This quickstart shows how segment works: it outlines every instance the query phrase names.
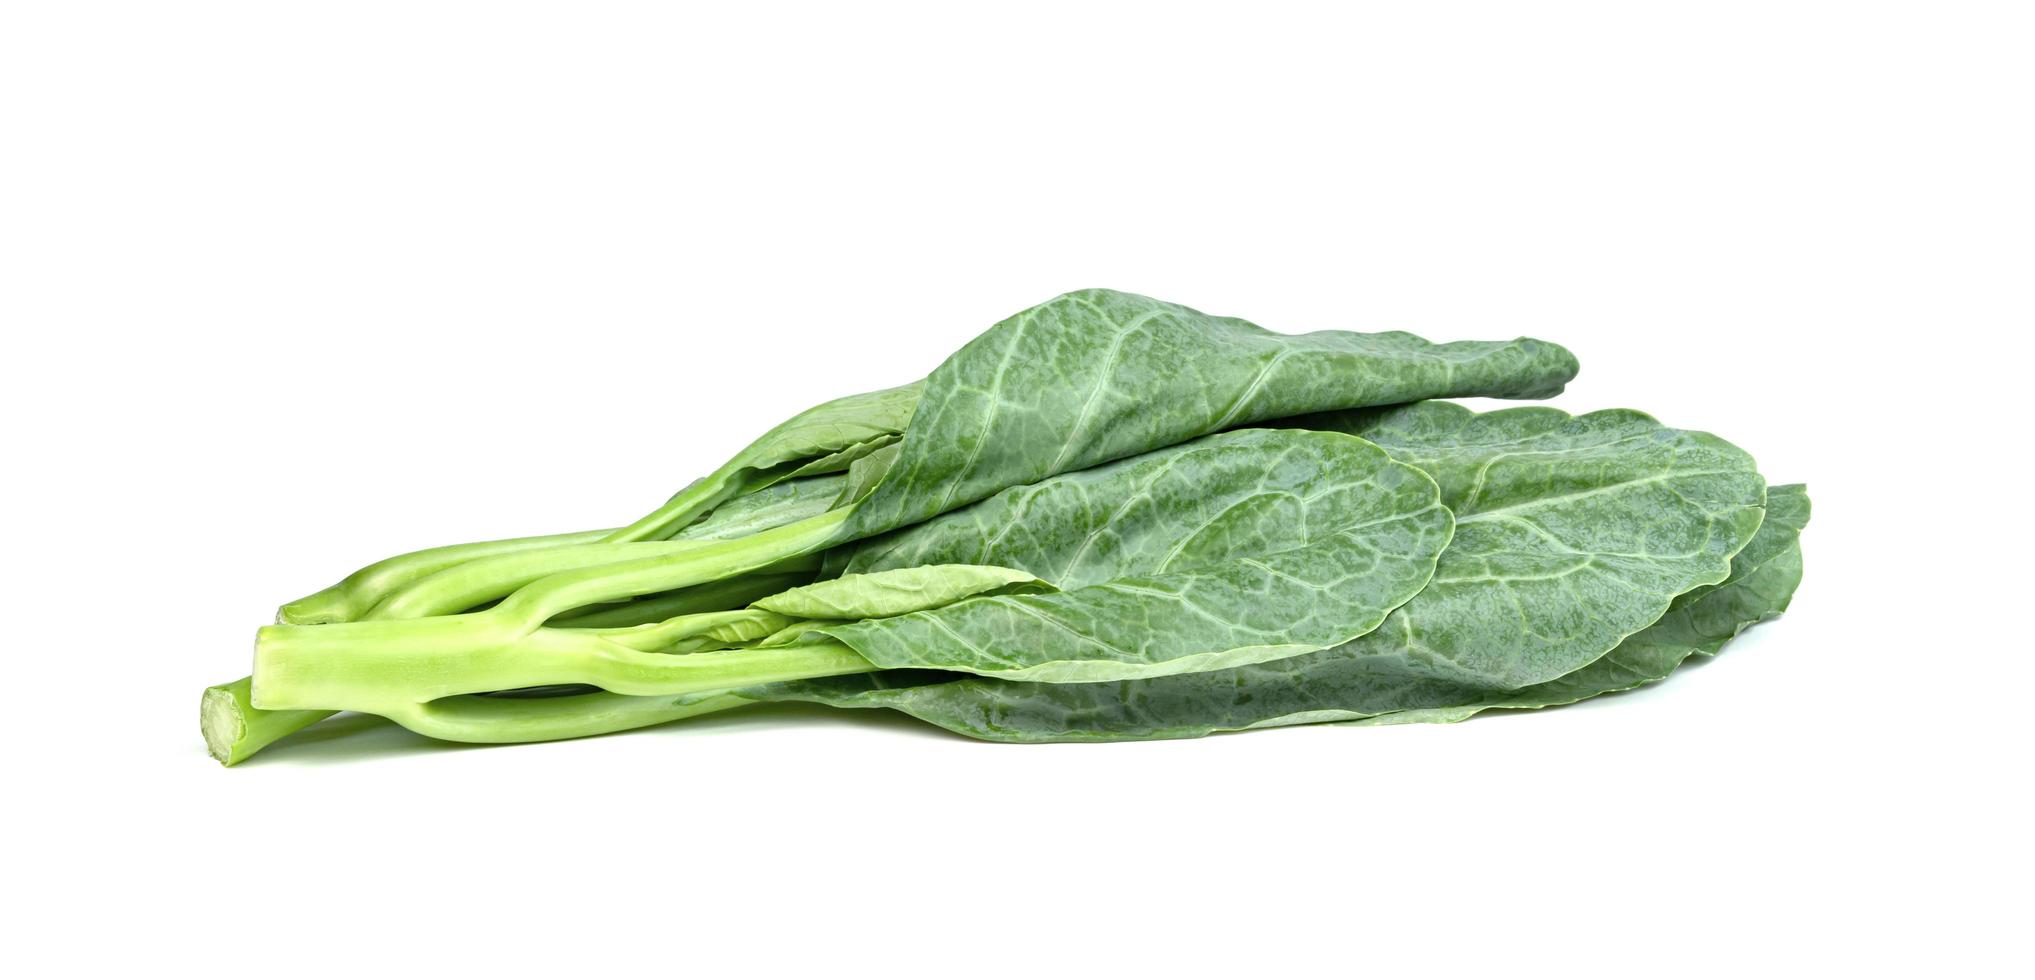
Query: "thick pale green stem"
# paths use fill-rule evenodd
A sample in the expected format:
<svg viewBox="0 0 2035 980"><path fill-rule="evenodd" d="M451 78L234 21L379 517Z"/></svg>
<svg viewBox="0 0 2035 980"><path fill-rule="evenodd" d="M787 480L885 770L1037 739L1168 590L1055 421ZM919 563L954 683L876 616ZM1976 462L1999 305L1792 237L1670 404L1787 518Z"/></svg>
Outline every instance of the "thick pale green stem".
<svg viewBox="0 0 2035 980"><path fill-rule="evenodd" d="M483 637L471 631L478 627L424 627L421 634L404 634L399 628L409 624L468 618L442 615L428 619L294 628L323 629L368 625L398 629L386 637L393 650L420 639L425 650L440 656L453 649L498 649L535 630L550 617L596 605L653 593L681 590L757 572L817 551L833 543L848 511L839 510L731 541L654 545L655 556L552 574L524 586L488 614L491 632ZM382 698L308 698L290 691L289 683L264 682L253 686L239 705L245 730L262 732L267 739L239 753L237 761L273 740L345 708L384 713L362 705L371 701L391 711L417 701ZM549 680L537 679L485 684L441 693L461 694L553 683L582 683L576 679ZM472 595L466 584L445 586L447 591L419 608ZM534 565L555 560L539 557L546 550L569 551L577 545L526 548ZM404 602L374 609L365 614L377 620L408 608ZM325 653L346 664L349 648L342 642ZM286 709L289 715L264 719L261 712ZM280 656L279 662L304 664L306 657Z"/></svg>
<svg viewBox="0 0 2035 980"><path fill-rule="evenodd" d="M394 717L418 704L456 695L563 684L590 684L614 693L632 695L695 695L772 682L874 671L877 667L840 642L680 655L648 653L613 643L593 632L549 629L524 632L514 620L489 612L416 621L265 627L258 636L252 702L265 710L348 709Z"/></svg>
<svg viewBox="0 0 2035 980"><path fill-rule="evenodd" d="M215 759L227 766L235 765L275 741L331 715L330 711L266 711L252 707L250 696L252 677L208 688L201 699L201 727L208 750Z"/></svg>
<svg viewBox="0 0 2035 980"><path fill-rule="evenodd" d="M562 572L536 580L508 597L492 611L532 628L561 613L591 604L687 587L757 571L787 559L815 552L835 542L851 510L841 508L801 521L727 541L701 542L678 554L645 558Z"/></svg>
<svg viewBox="0 0 2035 980"><path fill-rule="evenodd" d="M475 559L424 577L383 598L363 619L413 619L454 614L497 600L532 582L560 572L637 559L656 559L703 547L701 543L650 541L629 543L597 543L544 549Z"/></svg>
<svg viewBox="0 0 2035 980"><path fill-rule="evenodd" d="M389 708L445 695L534 686L552 681L541 679L518 682L513 659L500 656L524 638L525 631L485 613L410 621L365 622L311 626L276 625L262 628L257 634L251 703L263 710L361 710L382 715ZM474 677L482 686L444 689L449 676ZM491 675L504 678L504 683L484 683Z"/></svg>
<svg viewBox="0 0 2035 980"><path fill-rule="evenodd" d="M612 530L597 530L449 545L403 554L360 568L339 583L284 605L278 612L278 622L304 625L356 621L391 593L425 577L476 559L602 541Z"/></svg>
<svg viewBox="0 0 2035 980"><path fill-rule="evenodd" d="M697 698L628 696L602 692L548 698L511 698L460 696L412 706L390 716L397 723L422 735L450 741L485 743L533 742L583 737L651 726L757 703L745 698L724 694Z"/></svg>
<svg viewBox="0 0 2035 980"><path fill-rule="evenodd" d="M333 586L283 605L277 612L277 622L302 625L349 622L365 618L378 603L394 592L437 573L474 560L599 542L612 532L612 528L449 545L403 554L363 567ZM253 677L244 677L236 681L207 688L201 700L201 728L212 755L225 765L234 765L277 740L331 716L331 711L263 711L248 702Z"/></svg>
<svg viewBox="0 0 2035 980"><path fill-rule="evenodd" d="M651 696L694 695L785 681L873 672L881 669L839 641L832 640L783 647L729 650L677 655L650 653L607 645L598 650L590 649L577 653L578 676L567 682L588 683L617 694Z"/></svg>
<svg viewBox="0 0 2035 980"><path fill-rule="evenodd" d="M258 633L252 704L264 710L355 710L386 715L412 705L447 696L555 684L588 683L625 695L699 693L779 680L857 672L875 668L845 648L791 647L676 657L630 650L592 635L540 626L555 614L592 604L692 586L756 571L832 544L849 511L844 509L731 541L702 543L671 553L558 573L529 584L486 613L313 626L270 626Z"/></svg>

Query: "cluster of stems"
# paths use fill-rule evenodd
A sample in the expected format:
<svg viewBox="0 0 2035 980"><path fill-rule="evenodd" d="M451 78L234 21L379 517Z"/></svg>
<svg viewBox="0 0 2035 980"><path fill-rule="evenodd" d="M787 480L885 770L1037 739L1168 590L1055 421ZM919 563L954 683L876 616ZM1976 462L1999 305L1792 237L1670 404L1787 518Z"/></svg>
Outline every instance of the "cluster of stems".
<svg viewBox="0 0 2035 980"><path fill-rule="evenodd" d="M336 585L281 607L277 624L259 630L253 676L206 690L200 718L208 746L219 761L236 764L287 735L344 709L376 714L433 738L478 742L534 741L592 735L655 724L749 702L721 692L776 681L872 671L877 668L837 641L797 641L803 630L787 618L744 608L749 601L807 582L818 569L818 552L838 540L848 507L725 541L671 540L674 535L733 494L733 480L717 476L696 483L629 527L456 545L407 554L368 566Z"/></svg>

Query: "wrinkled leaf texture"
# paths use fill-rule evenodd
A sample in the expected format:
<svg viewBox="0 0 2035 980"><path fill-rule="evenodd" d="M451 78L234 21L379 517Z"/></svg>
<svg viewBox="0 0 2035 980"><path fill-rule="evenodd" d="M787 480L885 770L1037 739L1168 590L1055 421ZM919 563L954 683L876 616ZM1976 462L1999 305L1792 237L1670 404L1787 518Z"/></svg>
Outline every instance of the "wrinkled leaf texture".
<svg viewBox="0 0 2035 980"><path fill-rule="evenodd" d="M1055 585L1058 591L980 596L909 614L818 628L884 668L932 667L1058 683L1151 676L1259 662L1321 650L1367 632L1428 583L1453 525L1431 478L1363 440L1332 432L1255 429L1225 433L1009 490L961 510L860 544L844 559L849 575L948 565L1013 568Z"/></svg>
<svg viewBox="0 0 2035 980"><path fill-rule="evenodd" d="M1134 294L1094 289L1064 294L991 327L951 356L927 378L915 411L881 479L862 496L840 540L852 540L916 523L1004 490L1269 419L1451 396L1534 398L1555 395L1576 372L1575 358L1560 346L1537 341L1431 343L1410 334L1326 331L1299 335L1275 334L1242 320L1215 316Z"/></svg>
<svg viewBox="0 0 2035 980"><path fill-rule="evenodd" d="M912 671L779 686L747 693L852 706L891 707L975 737L1020 741L1180 737L1253 727L1361 719L1393 712L1488 704L1589 667L1632 635L1661 620L1677 597L1723 581L1764 517L1765 488L1748 455L1712 435L1671 429L1638 412L1610 411L1575 417L1547 408L1510 409L1481 415L1442 402L1300 419L1303 424L1364 436L1434 477L1457 519L1457 531L1429 586L1362 638L1329 650L1247 667L1117 683L1040 685Z"/></svg>

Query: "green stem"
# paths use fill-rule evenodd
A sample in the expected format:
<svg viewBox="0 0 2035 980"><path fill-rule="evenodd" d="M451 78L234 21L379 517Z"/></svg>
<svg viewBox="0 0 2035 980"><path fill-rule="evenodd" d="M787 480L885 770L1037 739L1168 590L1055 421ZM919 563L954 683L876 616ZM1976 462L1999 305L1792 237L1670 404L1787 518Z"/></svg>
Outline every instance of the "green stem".
<svg viewBox="0 0 2035 980"><path fill-rule="evenodd" d="M812 582L819 567L817 556L803 556L757 573L620 602L581 607L546 621L547 626L566 628L601 628L628 627L665 621L682 615L742 608L755 601Z"/></svg>
<svg viewBox="0 0 2035 980"><path fill-rule="evenodd" d="M797 556L813 553L835 542L852 508L839 508L811 518L728 541L699 542L679 553L564 571L532 582L505 599L491 611L532 628L566 611L602 602L699 585L756 571Z"/></svg>
<svg viewBox="0 0 2035 980"><path fill-rule="evenodd" d="M209 753L225 766L235 765L277 740L329 716L335 712L319 710L264 711L253 707L250 700L252 677L206 689L201 700L201 727Z"/></svg>
<svg viewBox="0 0 2035 980"><path fill-rule="evenodd" d="M484 743L532 742L583 737L645 727L757 703L728 693L701 698L669 697L635 697L599 692L559 697L520 699L459 696L411 706L390 716L393 721L421 735L449 741Z"/></svg>
<svg viewBox="0 0 2035 980"><path fill-rule="evenodd" d="M610 529L475 542L438 547L395 556L359 569L335 585L281 606L277 622L306 625L358 620L391 593L425 577L476 559L558 547L598 542L611 533Z"/></svg>
<svg viewBox="0 0 2035 980"><path fill-rule="evenodd" d="M805 676L827 676L875 669L851 651L793 647L676 657L633 651L595 636L541 626L558 613L595 603L691 586L755 571L832 544L849 512L843 509L732 541L701 543L673 553L554 574L527 585L487 612L409 620L382 620L318 626L270 626L258 633L252 704L264 710L355 710L384 715L408 705L452 695L565 683L588 683L628 695L694 693Z"/></svg>
<svg viewBox="0 0 2035 980"><path fill-rule="evenodd" d="M513 634L527 635L553 616L606 602L697 586L759 571L818 551L833 542L848 513L842 509L735 540L656 547L656 556L550 574L524 585L488 614L497 628L513 623ZM265 680L256 686L244 678L247 694L237 703L239 730L259 732L265 739L231 755L236 762L270 742L354 704L354 698L292 701L288 686ZM454 576L441 594L426 589L427 598L380 605L364 614L375 620L403 611L414 601L419 609L473 594L471 586ZM502 682L444 692L452 695L581 680ZM555 547L555 543L527 547L531 564L518 566L518 574L555 559L541 558L547 548L566 552L577 546ZM429 620L334 623L324 627L273 627L269 629L329 629L350 626L400 627ZM359 703L374 702L391 710L416 701L383 698L359 698ZM227 718L234 713L211 710L222 719L216 726L224 733L236 727ZM510 636L486 636L482 648L500 648ZM438 635L426 643L459 643L457 631ZM348 661L347 649L328 650L342 664ZM289 710L289 715L265 719L262 711ZM302 664L304 657L282 657L283 662ZM467 617L441 616L437 620L463 620ZM257 641L258 677L262 643ZM405 640L390 639L399 648ZM235 739L220 742L230 748Z"/></svg>
<svg viewBox="0 0 2035 980"><path fill-rule="evenodd" d="M420 580L471 561L599 542L613 532L610 528L586 531L455 544L402 554L363 567L332 586L283 605L277 612L277 622L303 625L349 622L365 618L385 597ZM225 765L234 765L276 741L332 715L330 711L262 711L248 702L253 677L244 677L236 681L207 688L201 699L201 728L212 755Z"/></svg>
<svg viewBox="0 0 2035 980"><path fill-rule="evenodd" d="M560 572L635 559L666 557L704 546L695 542L648 541L628 543L591 543L478 558L424 577L383 598L361 620L417 619L459 613L510 594L528 584Z"/></svg>
<svg viewBox="0 0 2035 980"><path fill-rule="evenodd" d="M395 718L421 703L456 695L561 684L590 684L617 694L669 696L701 694L781 681L868 672L879 668L839 642L675 655L636 651L589 632L540 628L526 633L515 620L489 612L425 620L266 627L258 634L252 703L264 710L356 710Z"/></svg>
<svg viewBox="0 0 2035 980"><path fill-rule="evenodd" d="M723 465L721 469L689 485L674 495L664 504L625 527L609 532L602 540L616 543L665 540L705 515L715 507L738 494L736 475L740 468Z"/></svg>
<svg viewBox="0 0 2035 980"><path fill-rule="evenodd" d="M769 582L762 577L742 575L779 567L793 568L790 578L809 578L804 557L831 542L831 536L845 515L831 513L734 541L705 543L648 543L648 549L660 556L647 562L656 567L697 550L716 563L702 570L698 562L678 561L679 569L661 579L672 584L602 590L584 575L565 577L563 593L580 599L551 597L536 617L537 623L558 614L653 592L672 592L656 601L681 611L698 603L715 603L733 590L759 589L766 596L801 581ZM300 705L274 710L251 703L252 676L207 690L201 702L201 727L216 758L231 766L285 736L324 719L345 705L339 702L314 708ZM590 552L574 550L582 544L559 546L559 540L572 536L551 536L551 545L538 538L447 547L416 555L476 554L492 545L514 544L526 554L512 552L478 556L482 560L504 559L516 576L559 560L556 552L573 553L574 560L583 560ZM430 609L465 601L477 591L472 581L455 575L417 592L418 598L382 604L360 615L381 624L402 623L388 618L415 609ZM654 578L641 560L625 564L633 582ZM386 575L368 576L365 569L348 580L370 584L393 580ZM663 610L653 603L620 615L649 617ZM425 566L423 558L403 567L399 558L380 564L414 571ZM606 621L591 613L578 619L590 625ZM328 599L346 590L336 587L320 594ZM529 685L503 684L494 689ZM463 694L491 688L468 688ZM594 566L592 581L603 566ZM324 628L353 624L331 623Z"/></svg>
<svg viewBox="0 0 2035 980"><path fill-rule="evenodd" d="M614 694L644 696L673 696L696 695L779 682L873 672L881 669L841 642L829 640L793 646L719 651L680 655L667 655L620 648L581 651L574 658L580 674L572 682L592 684Z"/></svg>

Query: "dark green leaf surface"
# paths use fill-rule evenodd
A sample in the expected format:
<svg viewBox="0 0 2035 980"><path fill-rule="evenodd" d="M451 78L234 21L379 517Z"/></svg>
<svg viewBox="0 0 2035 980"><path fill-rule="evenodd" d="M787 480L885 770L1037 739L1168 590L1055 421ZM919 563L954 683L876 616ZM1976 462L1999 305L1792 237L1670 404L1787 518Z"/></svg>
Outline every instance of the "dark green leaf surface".
<svg viewBox="0 0 2035 980"><path fill-rule="evenodd" d="M1553 680L1596 661L1629 635L1660 619L1676 595L1722 581L1761 519L1764 488L1745 453L1710 435L1669 429L1636 412L1601 412L1574 418L1552 409L1511 409L1480 416L1458 406L1432 403L1310 421L1363 435L1434 476L1457 515L1458 530L1427 589L1392 614L1378 630L1338 648L1244 668L1109 684L1042 685L917 673L784 686L768 695L897 709L976 737L1021 741L1183 737L1223 730L1359 718L1408 708L1464 705Z"/></svg>
<svg viewBox="0 0 2035 980"><path fill-rule="evenodd" d="M1643 413L1616 409L1574 417L1555 409L1528 407L1478 414L1454 404L1428 403L1322 419L1324 426L1362 436L1434 477L1457 520L1457 533L1429 588L1359 654L1400 660L1411 674L1474 682L1504 691L1558 677L1598 657L1627 635L1658 619L1676 595L1725 579L1732 556L1749 541L1761 518L1765 487L1749 455L1713 435L1667 428Z"/></svg>
<svg viewBox="0 0 2035 980"><path fill-rule="evenodd" d="M1575 358L1559 346L1533 340L1434 344L1402 332L1368 334L1328 331L1299 335L1277 335L1239 319L1211 316L1174 304L1106 289L1065 294L997 324L953 355L932 373L886 477L859 503L843 541L913 524L1006 489L1272 418L1449 396L1544 397L1558 393L1575 372Z"/></svg>
<svg viewBox="0 0 2035 980"><path fill-rule="evenodd" d="M1785 612L1803 573L1799 536L1810 516L1810 503L1802 484L1769 488L1765 520L1751 542L1733 560L1731 577L1718 586L1698 588L1678 598L1661 620L1632 636L1597 661L1558 679L1510 693L1483 698L1460 706L1413 709L1386 713L1354 722L1363 725L1459 721L1490 709L1534 709L1574 702L1659 681L1692 656L1714 656L1740 631Z"/></svg>
<svg viewBox="0 0 2035 980"><path fill-rule="evenodd" d="M1265 661L1319 650L1367 632L1423 587L1449 537L1451 521L1430 478L1362 440L1330 432L1242 429L1006 491L978 504L856 546L845 562L850 574L953 564L1018 569L1059 586L1057 593L975 597L913 614L819 628L883 667L937 667L1052 682L1144 677Z"/></svg>

